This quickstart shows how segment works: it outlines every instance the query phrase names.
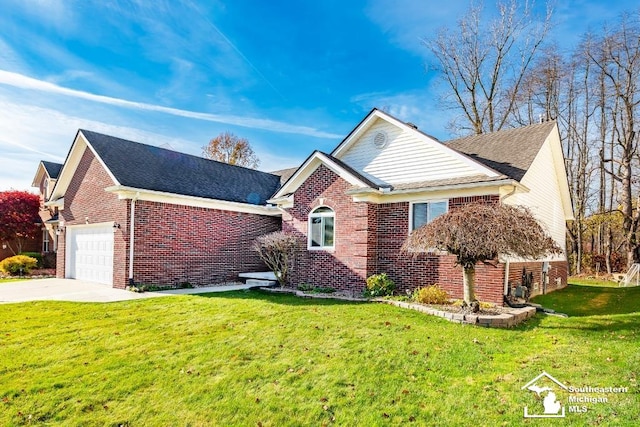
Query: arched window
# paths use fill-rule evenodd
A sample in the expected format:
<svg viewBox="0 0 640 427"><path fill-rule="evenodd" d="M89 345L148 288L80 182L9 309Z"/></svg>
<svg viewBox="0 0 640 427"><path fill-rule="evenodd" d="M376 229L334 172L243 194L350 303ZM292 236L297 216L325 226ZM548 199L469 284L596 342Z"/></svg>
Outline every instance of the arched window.
<svg viewBox="0 0 640 427"><path fill-rule="evenodd" d="M334 248L334 235L335 213L331 208L323 206L315 209L309 216L309 226L308 249L330 249Z"/></svg>

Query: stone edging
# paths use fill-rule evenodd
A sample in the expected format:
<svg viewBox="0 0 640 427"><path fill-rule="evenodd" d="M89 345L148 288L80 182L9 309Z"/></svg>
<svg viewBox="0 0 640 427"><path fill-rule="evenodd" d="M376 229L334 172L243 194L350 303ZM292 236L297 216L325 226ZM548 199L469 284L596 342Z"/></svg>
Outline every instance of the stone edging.
<svg viewBox="0 0 640 427"><path fill-rule="evenodd" d="M382 299L378 298L375 301L418 311L443 318L453 322L488 327L499 327L504 328L513 327L536 315L536 307L510 308L507 313L495 315L479 314L471 314L457 313L445 311L419 304L401 301Z"/></svg>
<svg viewBox="0 0 640 427"><path fill-rule="evenodd" d="M509 308L507 313L494 315L480 314L467 314L450 312L436 309L432 307L410 302L392 300L380 298L370 299L331 294L312 294L297 290L288 288L274 288L260 287L261 290L273 293L285 293L305 298L336 299L350 301L364 302L369 301L384 303L407 309L411 309L435 316L441 317L450 321L463 324L469 324L486 327L499 327L504 328L513 327L532 317L536 314L536 307L513 308Z"/></svg>

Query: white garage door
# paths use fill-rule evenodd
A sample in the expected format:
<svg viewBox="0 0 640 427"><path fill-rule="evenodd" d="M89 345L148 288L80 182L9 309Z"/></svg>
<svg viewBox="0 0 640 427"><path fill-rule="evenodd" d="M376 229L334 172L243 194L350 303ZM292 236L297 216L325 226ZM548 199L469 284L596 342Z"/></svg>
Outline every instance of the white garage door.
<svg viewBox="0 0 640 427"><path fill-rule="evenodd" d="M101 224L86 226L68 226L66 234L67 244L67 277L82 280L107 284L111 285L113 280L113 239L114 235L113 231L112 222L107 225Z"/></svg>

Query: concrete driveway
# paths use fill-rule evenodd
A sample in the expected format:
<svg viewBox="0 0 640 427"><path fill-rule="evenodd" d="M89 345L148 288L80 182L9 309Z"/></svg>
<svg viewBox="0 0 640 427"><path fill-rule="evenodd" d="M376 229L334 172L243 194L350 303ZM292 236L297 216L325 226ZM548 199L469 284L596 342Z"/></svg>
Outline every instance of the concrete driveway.
<svg viewBox="0 0 640 427"><path fill-rule="evenodd" d="M14 283L0 283L0 303L6 303L45 300L88 302L113 302L161 296L166 295L155 293L137 293L113 288L108 285L69 279L48 278L24 281L18 281Z"/></svg>
<svg viewBox="0 0 640 427"><path fill-rule="evenodd" d="M251 288L247 285L237 285L206 287L191 289L178 289L169 291L137 293L119 289L115 289L108 285L69 279L49 278L24 281L18 281L14 283L0 283L0 304L44 300L86 302L113 302L155 297L164 297L173 295L231 291Z"/></svg>

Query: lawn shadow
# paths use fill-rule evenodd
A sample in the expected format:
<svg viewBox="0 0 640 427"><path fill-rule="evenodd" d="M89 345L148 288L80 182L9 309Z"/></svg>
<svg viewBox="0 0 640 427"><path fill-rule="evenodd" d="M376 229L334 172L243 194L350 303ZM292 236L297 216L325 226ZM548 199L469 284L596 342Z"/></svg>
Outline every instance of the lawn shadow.
<svg viewBox="0 0 640 427"><path fill-rule="evenodd" d="M286 293L274 293L257 289L251 289L249 290L244 290L224 292L207 293L197 294L191 294L194 296L209 298L240 299L255 300L262 300L284 305L299 306L316 306L321 305L325 306L336 305L342 305L365 304L369 301L352 301L335 298L324 298L302 297Z"/></svg>

